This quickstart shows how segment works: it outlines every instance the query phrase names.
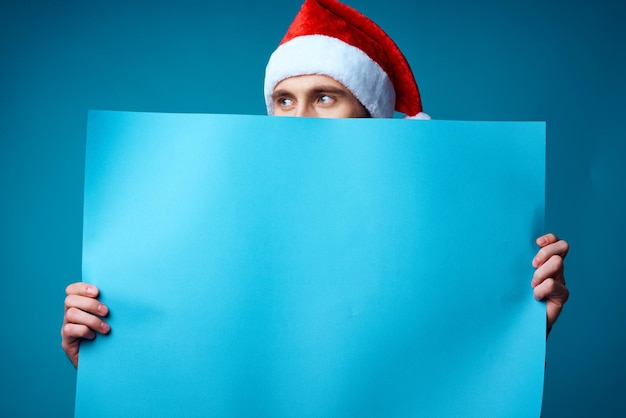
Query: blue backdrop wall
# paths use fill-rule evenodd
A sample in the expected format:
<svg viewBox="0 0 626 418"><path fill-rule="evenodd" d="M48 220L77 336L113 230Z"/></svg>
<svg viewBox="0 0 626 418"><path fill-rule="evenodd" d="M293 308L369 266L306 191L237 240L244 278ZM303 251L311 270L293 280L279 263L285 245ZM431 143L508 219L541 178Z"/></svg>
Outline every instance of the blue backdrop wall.
<svg viewBox="0 0 626 418"><path fill-rule="evenodd" d="M215 2L203 1L26 1L0 4L0 268L1 392L0 417L72 417L76 373L59 346L65 285L80 279L84 146L87 109L263 114L262 84L265 62L300 6L299 0ZM626 308L622 300L626 288L622 238L626 232L624 191L626 138L623 122L626 109L625 5L619 1L482 0L398 1L349 0L350 4L376 20L398 43L413 66L427 112L437 119L491 120L547 120L547 228L569 240L572 248L567 261L567 280L573 296L549 339L543 417L625 416L626 337L623 326ZM485 248L486 269L490 252Z"/></svg>

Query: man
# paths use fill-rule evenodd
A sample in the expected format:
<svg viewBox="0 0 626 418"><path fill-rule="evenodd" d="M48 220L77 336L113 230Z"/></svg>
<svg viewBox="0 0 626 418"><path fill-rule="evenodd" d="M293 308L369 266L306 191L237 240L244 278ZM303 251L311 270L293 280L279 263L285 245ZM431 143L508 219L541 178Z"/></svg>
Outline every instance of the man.
<svg viewBox="0 0 626 418"><path fill-rule="evenodd" d="M316 88L337 82L349 98L357 100L371 117L391 118L394 114L394 109L412 118L429 119L422 111L420 94L411 69L405 57L390 37L376 24L355 10L336 1L306 1L267 64L264 91L268 114L323 117L346 117L325 112L315 113L298 113L304 106L286 109L273 100L284 98L279 94L284 91L286 84L303 89L305 79L310 88L313 82ZM349 117L363 117L360 113ZM287 97L290 103L294 102L293 98Z"/></svg>
<svg viewBox="0 0 626 418"><path fill-rule="evenodd" d="M423 112L419 91L409 64L394 42L373 22L355 10L334 0L306 0L276 51L271 56L267 66L264 90L268 115L285 116L340 118L393 117L395 109L413 119L431 119ZM98 301L99 290L95 286L80 282L67 286L64 319L61 331L63 348L76 368L81 339L94 339L97 333L107 334L111 327L102 319L108 315L108 307ZM539 250L531 263L536 269L531 281L535 299L546 301L548 331L552 328L569 296L565 283L563 261L568 252L568 243L552 234L547 234L536 239Z"/></svg>

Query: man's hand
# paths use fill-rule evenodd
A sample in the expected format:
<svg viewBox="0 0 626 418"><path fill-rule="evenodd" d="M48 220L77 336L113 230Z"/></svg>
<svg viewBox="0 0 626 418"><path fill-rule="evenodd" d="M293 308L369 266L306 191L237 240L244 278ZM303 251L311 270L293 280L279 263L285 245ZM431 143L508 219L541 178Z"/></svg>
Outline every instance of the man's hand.
<svg viewBox="0 0 626 418"><path fill-rule="evenodd" d="M568 299L569 295L564 276L564 266L563 262L569 250L569 244L565 241L560 239L553 234L547 234L537 238L536 242L540 249L534 258L532 264L536 269L532 279L531 284L534 289L534 297L538 300L545 300L546 304L547 320L547 331L549 332L560 314L564 305Z"/></svg>
<svg viewBox="0 0 626 418"><path fill-rule="evenodd" d="M107 334L110 330L110 326L105 322L101 318L108 314L108 307L97 300L99 293L98 287L81 282L71 284L66 288L65 309L63 324L61 329L62 343L62 347L65 352L75 367L78 367L78 360L79 344L82 339L95 339L96 333Z"/></svg>

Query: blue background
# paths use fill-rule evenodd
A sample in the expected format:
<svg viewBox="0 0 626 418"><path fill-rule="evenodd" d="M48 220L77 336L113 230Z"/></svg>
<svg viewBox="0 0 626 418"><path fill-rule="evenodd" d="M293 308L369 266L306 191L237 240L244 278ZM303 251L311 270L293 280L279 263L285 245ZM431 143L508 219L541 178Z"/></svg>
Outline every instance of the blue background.
<svg viewBox="0 0 626 418"><path fill-rule="evenodd" d="M87 109L263 114L262 82L265 62L300 6L299 1L248 1L215 3L204 1L153 2L144 1L26 1L0 5L0 276L3 286L0 296L1 357L2 361L0 417L73 416L76 373L59 346L65 285L80 279L83 177ZM441 1L437 2L352 0L348 3L374 19L397 41L412 65L421 90L426 111L438 119L489 120L547 120L547 227L569 240L572 247L567 263L567 281L573 296L549 339L543 416L623 416L626 412L624 397L626 371L623 294L625 290L622 238L626 233L624 191L626 145L623 124L626 108L624 3L619 1ZM489 248L481 261L489 268Z"/></svg>

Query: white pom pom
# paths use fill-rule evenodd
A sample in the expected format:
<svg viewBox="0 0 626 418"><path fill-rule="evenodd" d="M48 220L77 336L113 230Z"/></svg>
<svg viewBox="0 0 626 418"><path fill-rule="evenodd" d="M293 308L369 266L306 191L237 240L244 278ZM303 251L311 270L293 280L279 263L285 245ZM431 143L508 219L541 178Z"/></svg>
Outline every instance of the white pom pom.
<svg viewBox="0 0 626 418"><path fill-rule="evenodd" d="M423 120L431 120L431 117L427 114L423 112L419 112L419 113L413 116L405 116L404 119Z"/></svg>

